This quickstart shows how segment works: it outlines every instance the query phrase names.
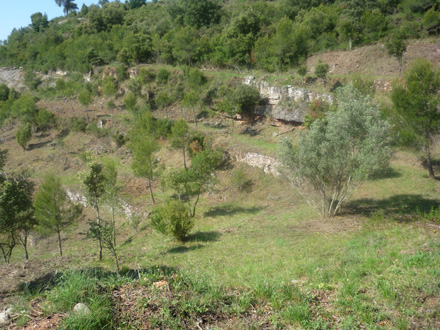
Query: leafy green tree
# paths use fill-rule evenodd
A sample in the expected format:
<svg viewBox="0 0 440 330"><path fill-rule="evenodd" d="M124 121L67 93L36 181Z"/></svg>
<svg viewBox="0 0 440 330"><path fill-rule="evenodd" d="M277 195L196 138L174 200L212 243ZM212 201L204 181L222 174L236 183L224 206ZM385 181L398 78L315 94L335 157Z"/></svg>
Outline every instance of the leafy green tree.
<svg viewBox="0 0 440 330"><path fill-rule="evenodd" d="M0 191L0 246L5 262L9 263L13 249L19 241L21 242L25 250L26 260L29 259L27 247L27 243L29 235L35 224L34 211L32 203L32 195L34 188L33 183L23 176L7 176L2 183Z"/></svg>
<svg viewBox="0 0 440 330"><path fill-rule="evenodd" d="M254 87L247 85L240 85L235 88L232 97L232 99L235 105L238 110L238 112L248 119L252 119L255 113L256 106L257 106L260 100L260 94L258 90Z"/></svg>
<svg viewBox="0 0 440 330"><path fill-rule="evenodd" d="M170 186L181 196L187 201L188 211L191 217L194 217L196 213L196 208L202 193L214 186L217 180L214 174L222 159L222 153L210 148L206 148L196 154L192 159L191 165L187 170L183 169L171 173L169 180Z"/></svg>
<svg viewBox="0 0 440 330"><path fill-rule="evenodd" d="M146 0L127 0L126 3L127 7L130 9L134 9L139 8L145 4L146 2Z"/></svg>
<svg viewBox="0 0 440 330"><path fill-rule="evenodd" d="M44 15L40 12L34 13L36 14L31 15L31 25L34 31L36 32L40 32L47 28L49 24L47 15L45 13Z"/></svg>
<svg viewBox="0 0 440 330"><path fill-rule="evenodd" d="M55 118L54 114L43 108L44 109L39 109L38 113L35 119L35 121L39 129L43 130L48 132L50 138L52 141L52 137L50 131L50 130L55 124Z"/></svg>
<svg viewBox="0 0 440 330"><path fill-rule="evenodd" d="M152 184L158 173L157 171L158 167L158 161L156 154L160 147L151 131L144 128L134 128L129 135L129 142L128 147L131 151L133 155L132 168L135 175L140 177L144 177L148 179L148 186L151 198L154 204L156 203L153 193Z"/></svg>
<svg viewBox="0 0 440 330"><path fill-rule="evenodd" d="M78 9L78 7L73 0L55 0L56 4L60 7L63 7L63 12L67 15L71 12Z"/></svg>
<svg viewBox="0 0 440 330"><path fill-rule="evenodd" d="M57 233L58 245L60 256L62 256L62 244L61 235L62 231L72 224L74 220L78 218L82 211L81 207L70 202L65 189L63 187L60 179L53 174L48 174L36 194L34 203L35 213L39 228L42 232L50 234Z"/></svg>
<svg viewBox="0 0 440 330"><path fill-rule="evenodd" d="M25 150L29 141L31 140L32 136L32 129L31 124L27 122L22 122L24 123L21 123L16 133L16 140L19 145Z"/></svg>
<svg viewBox="0 0 440 330"><path fill-rule="evenodd" d="M108 249L114 258L117 273L119 274L120 271L118 255L116 249L116 245L114 239L114 228L112 224L103 220L99 223L93 222L89 222L90 227L87 236L92 239L97 240L102 243L102 247Z"/></svg>
<svg viewBox="0 0 440 330"><path fill-rule="evenodd" d="M323 62L320 59L319 61L315 67L315 75L319 78L321 78L324 82L324 86L326 85L326 81L327 75L329 71L329 66L328 64Z"/></svg>
<svg viewBox="0 0 440 330"><path fill-rule="evenodd" d="M197 126L196 111L200 103L200 95L196 91L192 90L185 94L183 99L182 102L183 107L187 109L191 109L191 110L193 117L193 121L196 126Z"/></svg>
<svg viewBox="0 0 440 330"><path fill-rule="evenodd" d="M203 26L207 26L218 23L220 18L219 11L220 13L220 8L219 4L214 1L208 0L183 0L182 4L185 12L184 16L184 20L185 24L189 26L193 26L199 28Z"/></svg>
<svg viewBox="0 0 440 330"><path fill-rule="evenodd" d="M96 218L97 228L101 228L102 222L100 211L100 207L105 190L105 181L106 179L103 173L103 167L101 164L91 163L90 170L83 182L86 188L87 196L88 203L95 209L96 213ZM102 242L101 235L97 235L97 237L99 248L99 260L102 260Z"/></svg>
<svg viewBox="0 0 440 330"><path fill-rule="evenodd" d="M440 71L431 63L425 59L420 59L414 61L404 75L405 83L395 83L392 90L391 97L393 104L393 116L395 119L395 124L399 132L399 137L402 144L414 147L419 150L422 150L426 159L429 176L434 179L435 175L433 168L432 159L431 155L435 137L440 133L440 114L439 109L440 101L438 94L440 87Z"/></svg>
<svg viewBox="0 0 440 330"><path fill-rule="evenodd" d="M436 11L434 7L432 8L426 12L423 18L422 23L423 28L430 33L435 33L435 35L438 35L438 31L440 30L440 11Z"/></svg>
<svg viewBox="0 0 440 330"><path fill-rule="evenodd" d="M175 122L174 123L171 129L171 131L170 142L173 147L177 149L181 149L183 154L183 162L185 170L187 170L186 157L185 151L188 146L189 141L190 133L187 122L182 119L180 119Z"/></svg>
<svg viewBox="0 0 440 330"><path fill-rule="evenodd" d="M386 46L388 54L397 58L399 63L399 76L401 76L402 72L403 60L403 56L406 50L407 44L406 37L403 32L399 31L392 33L389 37L386 43Z"/></svg>
<svg viewBox="0 0 440 330"><path fill-rule="evenodd" d="M105 198L110 205L112 215L112 219L110 225L112 226L113 246L116 247L116 223L115 214L117 209L120 205L119 194L122 188L118 183L117 179L118 175L115 161L107 161L104 165L104 174L106 179L105 182Z"/></svg>
<svg viewBox="0 0 440 330"><path fill-rule="evenodd" d="M9 93L10 91L9 87L5 84L0 84L0 101L7 101L9 97Z"/></svg>
<svg viewBox="0 0 440 330"><path fill-rule="evenodd" d="M195 224L194 218L189 215L187 208L183 202L174 200L167 200L165 204L157 207L154 209L151 223L153 228L166 235L171 235L181 242L185 241Z"/></svg>
<svg viewBox="0 0 440 330"><path fill-rule="evenodd" d="M390 145L389 132L390 125L381 119L381 113L377 108L371 105L369 97L363 95L351 86L347 86L338 90L337 98L339 111L328 113L325 119L318 119L311 125L310 129L301 133L295 147L290 140L283 140L280 157L282 173L290 180L307 202L324 216L332 217L339 211L346 200L360 183L379 171L384 170L387 166L392 153Z"/></svg>
<svg viewBox="0 0 440 330"><path fill-rule="evenodd" d="M307 71L308 69L306 64L302 64L304 65L299 66L297 70L297 73L302 77L301 81L302 79L302 84L304 84L305 76L307 75Z"/></svg>
<svg viewBox="0 0 440 330"><path fill-rule="evenodd" d="M36 116L38 111L38 106L37 108L35 100L30 94L21 95L11 106L11 113L14 118L18 118L25 122L32 123L34 122Z"/></svg>

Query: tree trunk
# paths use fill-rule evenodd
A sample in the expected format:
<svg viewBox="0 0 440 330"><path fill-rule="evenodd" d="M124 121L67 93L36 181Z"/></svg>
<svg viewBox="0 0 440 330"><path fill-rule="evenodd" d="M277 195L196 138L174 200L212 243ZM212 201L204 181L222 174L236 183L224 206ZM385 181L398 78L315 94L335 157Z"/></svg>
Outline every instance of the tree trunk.
<svg viewBox="0 0 440 330"><path fill-rule="evenodd" d="M99 230L98 236L99 254L99 259L101 262L102 258L102 248L101 233L101 229L100 229ZM96 204L97 220L99 227L100 228L101 228L101 222L99 210L99 206L97 202Z"/></svg>
<svg viewBox="0 0 440 330"><path fill-rule="evenodd" d="M58 238L58 244L59 248L60 256L62 256L62 249L61 234L61 230L59 229L57 230Z"/></svg>
<svg viewBox="0 0 440 330"><path fill-rule="evenodd" d="M197 127L197 123L195 113L194 107L192 107L192 109L193 119L196 127Z"/></svg>
<svg viewBox="0 0 440 330"><path fill-rule="evenodd" d="M115 218L115 206L113 201L112 210L112 229L113 243L116 248L116 235Z"/></svg>
<svg viewBox="0 0 440 330"><path fill-rule="evenodd" d="M349 48L351 52L352 49L352 39L350 35L349 40Z"/></svg>
<svg viewBox="0 0 440 330"><path fill-rule="evenodd" d="M153 204L155 204L155 200L153 195L151 183L151 179L149 177L148 180L150 194L153 202Z"/></svg>
<svg viewBox="0 0 440 330"><path fill-rule="evenodd" d="M184 145L182 149L183 151L183 155L184 167L187 172L188 168L187 170L186 160L185 147Z"/></svg>
<svg viewBox="0 0 440 330"><path fill-rule="evenodd" d="M403 56L400 56L399 59L399 78L402 74L403 58Z"/></svg>
<svg viewBox="0 0 440 330"><path fill-rule="evenodd" d="M429 173L429 177L432 179L436 179L435 174L433 168L432 160L431 157L430 148L429 145L426 149L426 156L427 166Z"/></svg>

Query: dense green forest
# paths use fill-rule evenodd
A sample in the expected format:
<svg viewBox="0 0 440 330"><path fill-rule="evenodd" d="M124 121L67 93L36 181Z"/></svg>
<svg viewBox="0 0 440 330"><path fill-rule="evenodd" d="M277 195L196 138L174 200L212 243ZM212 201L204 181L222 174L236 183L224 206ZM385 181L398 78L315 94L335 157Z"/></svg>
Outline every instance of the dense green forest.
<svg viewBox="0 0 440 330"><path fill-rule="evenodd" d="M32 23L26 28L14 29L0 47L0 66L21 66L45 72L59 69L86 73L96 66L118 62L130 65L142 63L186 64L192 66L204 65L220 68L258 68L273 72L282 71L302 63L309 54L332 49L348 49L352 47L385 40L395 34L408 38L419 38L432 34L437 34L440 28L440 2L435 0L300 0L252 1L226 0L165 0L149 2L142 0L131 0L124 3L117 1L99 1L100 5L83 6L77 10L65 11L69 15L48 21L46 16L38 12L31 16Z"/></svg>

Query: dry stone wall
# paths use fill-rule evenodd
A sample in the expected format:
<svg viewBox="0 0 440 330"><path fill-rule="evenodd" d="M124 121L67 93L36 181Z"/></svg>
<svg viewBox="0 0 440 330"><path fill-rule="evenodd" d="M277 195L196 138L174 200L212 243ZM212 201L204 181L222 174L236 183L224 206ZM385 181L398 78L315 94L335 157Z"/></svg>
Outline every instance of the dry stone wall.
<svg viewBox="0 0 440 330"><path fill-rule="evenodd" d="M302 88L295 87L290 85L282 86L272 86L267 82L263 80L259 80L252 76L246 76L243 81L244 84L256 87L259 91L262 98L266 100L265 104L257 108L257 113L261 115L270 116L275 119L291 122L302 123L304 122L304 116L306 113L308 108L308 104L316 100L322 100L331 104L334 102L333 96L329 94L315 92Z"/></svg>

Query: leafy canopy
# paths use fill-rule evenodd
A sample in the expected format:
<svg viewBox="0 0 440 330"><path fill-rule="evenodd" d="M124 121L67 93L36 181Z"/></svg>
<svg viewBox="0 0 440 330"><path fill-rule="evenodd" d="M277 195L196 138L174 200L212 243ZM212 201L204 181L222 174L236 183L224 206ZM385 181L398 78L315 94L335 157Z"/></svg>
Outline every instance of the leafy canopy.
<svg viewBox="0 0 440 330"><path fill-rule="evenodd" d="M296 147L288 140L282 141L280 158L282 163L281 171L294 185L307 201L324 216L333 216L338 212L345 201L359 184L374 174L385 169L388 165L391 154L390 140L388 135L389 123L381 119L381 115L378 109L370 103L369 97L363 95L351 86L347 86L338 90L337 96L338 106L338 111L328 113L325 119L318 119L311 125L310 129L300 134Z"/></svg>

